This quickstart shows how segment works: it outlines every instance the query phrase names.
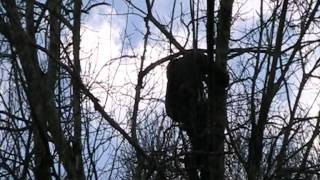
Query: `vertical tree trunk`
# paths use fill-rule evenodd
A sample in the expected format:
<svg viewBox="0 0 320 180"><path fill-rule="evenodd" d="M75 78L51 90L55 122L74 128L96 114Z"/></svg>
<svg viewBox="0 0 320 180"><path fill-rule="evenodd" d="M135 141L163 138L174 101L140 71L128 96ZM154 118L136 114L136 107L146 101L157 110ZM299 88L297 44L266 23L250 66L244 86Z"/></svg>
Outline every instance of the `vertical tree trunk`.
<svg viewBox="0 0 320 180"><path fill-rule="evenodd" d="M73 112L74 130L73 151L75 158L75 163L77 175L77 179L81 180L85 178L83 168L82 152L81 131L81 98L79 82L75 80L73 80ZM74 72L79 78L80 76L81 67L80 62L80 37L81 15L81 0L75 0L74 3L74 9L73 16L74 14L73 35L73 45L74 67Z"/></svg>
<svg viewBox="0 0 320 180"><path fill-rule="evenodd" d="M33 121L38 129L40 138L45 139L41 141L48 143L46 137L47 130L51 133L51 138L67 173L67 178L77 180L79 176L76 170L76 164L73 150L68 141L64 135L60 125L60 118L57 111L54 96L54 84L56 80L55 75L57 69L51 69L57 66L56 65L59 58L59 47L60 39L59 33L54 30L58 27L58 32L59 30L59 23L55 23L55 18L59 18L59 14L54 14L60 11L54 12L54 9L49 9L50 15L50 24L53 31L50 30L50 41L53 40L48 54L49 64L47 73L43 72L40 67L37 52L36 42L34 38L24 31L24 27L21 22L22 17L21 17L15 1L7 0L2 0L2 4L7 14L10 23L1 22L8 28L4 29L0 29L2 32L14 47L18 55L26 81L26 92L30 107ZM58 1L49 1L53 4L47 6L50 8L59 6ZM38 177L41 179L50 179L50 177ZM49 159L49 152L47 147L47 156ZM47 167L42 167L47 169Z"/></svg>
<svg viewBox="0 0 320 180"><path fill-rule="evenodd" d="M276 78L276 71L279 57L281 56L281 49L286 16L288 5L288 0L284 0L283 5L281 11L279 24L277 32L276 42L270 71L262 98L261 103L259 115L258 122L251 122L252 126L251 135L249 142L249 150L247 166L246 168L249 180L253 180L257 179L259 175L260 165L262 157L263 147L263 138L265 126L267 122L270 107L275 94L279 87L279 85L276 85L274 82Z"/></svg>
<svg viewBox="0 0 320 180"><path fill-rule="evenodd" d="M39 179L37 180L44 179L51 179L50 170L51 163L50 162L50 154L47 149L48 144L41 135L39 127L41 127L45 128L45 123L39 122L37 123L35 120L32 123L32 127L34 143L35 155L35 179ZM34 19L34 11L33 7L35 2L34 0L29 0L31 1L26 1L26 27L28 36L34 41L35 41ZM30 54L31 53L33 57L36 57L37 55L35 50L31 50ZM35 119L34 113L32 113L32 119ZM42 123L41 126L39 123Z"/></svg>
<svg viewBox="0 0 320 180"><path fill-rule="evenodd" d="M220 8L218 12L217 36L216 47L216 58L214 63L212 50L214 45L213 38L208 38L212 36L210 28L213 28L213 17L214 3L209 1L208 1L208 14L213 14L208 17L207 33L208 43L208 56L210 61L212 65L211 73L209 75L209 100L210 104L209 111L209 117L208 121L210 129L207 139L208 141L208 148L209 156L207 166L208 164L208 174L202 179L218 179L216 180L224 179L224 157L225 159L224 150L224 133L226 122L227 122L226 105L227 92L224 85L217 83L224 77L216 76L221 73L227 75L227 71L226 67L227 61L227 57L229 50L229 43L232 12L233 0L220 0Z"/></svg>
<svg viewBox="0 0 320 180"><path fill-rule="evenodd" d="M46 147L48 145L41 137L38 127L34 121L32 126L34 142L35 156L35 169L34 173L35 177L36 180L46 179L50 180L51 179L50 168L51 165L50 160L50 155L47 150Z"/></svg>

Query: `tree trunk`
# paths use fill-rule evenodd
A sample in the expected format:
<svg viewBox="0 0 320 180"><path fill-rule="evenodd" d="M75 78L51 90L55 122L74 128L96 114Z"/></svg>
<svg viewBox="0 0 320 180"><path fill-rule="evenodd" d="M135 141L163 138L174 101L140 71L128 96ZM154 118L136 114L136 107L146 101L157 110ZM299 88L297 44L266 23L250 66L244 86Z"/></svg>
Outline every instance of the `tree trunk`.
<svg viewBox="0 0 320 180"><path fill-rule="evenodd" d="M262 98L258 121L259 122L251 122L252 126L251 135L249 142L249 150L247 166L246 168L249 180L256 180L259 176L260 166L262 157L263 147L263 138L265 126L267 122L270 107L275 94L279 90L279 85L275 84L274 82L276 78L276 71L278 62L281 55L281 49L286 16L288 5L288 0L284 0L283 5L281 11L279 25L278 27L275 48L275 52L274 52L269 75L266 80L267 81Z"/></svg>
<svg viewBox="0 0 320 180"><path fill-rule="evenodd" d="M47 135L47 131L49 131L54 145L67 173L67 179L79 179L74 153L72 148L64 135L60 125L60 118L57 111L54 96L54 92L55 74L57 69L52 69L59 59L56 53L61 50L57 46L60 42L60 38L58 42L57 32L52 32L50 40L57 39L49 46L55 46L50 48L48 53L49 61L48 72L45 73L41 70L37 54L37 48L35 40L29 34L25 32L21 23L21 17L18 11L18 8L15 1L7 0L2 0L3 6L7 13L10 23L0 22L8 28L6 29L0 29L13 46L14 46L19 58L26 81L26 90L25 88L31 111L33 123L38 127L39 132L43 132L43 134L39 133L40 137L44 139L43 142L49 142L45 138ZM51 24L53 29L59 26L54 21L53 17ZM54 4L47 7L59 6L57 1L49 1ZM43 149L41 147L41 154L39 150L39 155L43 155ZM41 179L50 179L50 177L41 177ZM50 17L58 16L53 13ZM47 170L41 174L47 174ZM54 9L50 9L51 14ZM41 142L39 138L36 142ZM48 167L44 167L43 168L48 169ZM45 154L49 157L49 154Z"/></svg>
<svg viewBox="0 0 320 180"><path fill-rule="evenodd" d="M223 76L228 76L226 67L227 61L227 57L229 50L229 43L232 12L233 0L220 0L220 8L218 12L217 37L216 46L216 58L214 63L213 61L213 53L212 51L214 44L210 39L213 41L214 38L208 38L211 36L210 32L210 28L213 28L213 19L209 20L214 16L208 16L207 33L208 43L208 58L212 57L212 59L209 59L211 63L211 71L212 71L209 75L209 116L208 123L209 131L207 139L207 143L209 155L208 162L204 164L208 166L208 173L203 175L205 176L201 179L218 179L216 180L224 179L224 157L225 159L224 150L224 132L227 121L226 107L227 91L224 85L225 82L221 84L220 81ZM214 3L208 1L208 14L213 14L214 7ZM223 75L221 76L216 75Z"/></svg>
<svg viewBox="0 0 320 180"><path fill-rule="evenodd" d="M85 177L83 169L82 148L81 135L81 96L79 82L75 80L72 81L73 85L73 110L74 116L73 114L74 130L73 151L75 158L75 162L77 177L80 180L85 179ZM74 18L73 31L73 44L74 66L74 72L76 75L80 77L81 66L80 63L80 37L81 15L81 0L75 0L74 3L74 13L73 11Z"/></svg>
<svg viewBox="0 0 320 180"><path fill-rule="evenodd" d="M48 142L44 140L47 138L42 135L39 128L40 127L41 127L46 130L45 123L40 125L41 122L36 123L35 119L32 123L32 129L34 142L35 156L34 161L35 159L35 170L34 174L36 179L40 180L41 179L51 179L50 170L51 163L50 160L50 153L48 150ZM34 19L34 11L33 7L35 2L34 0L29 0L31 1L26 1L26 28L28 36L35 42L35 38ZM30 49L30 55L36 58L37 54L37 53L35 49ZM32 119L36 118L33 112L32 115Z"/></svg>

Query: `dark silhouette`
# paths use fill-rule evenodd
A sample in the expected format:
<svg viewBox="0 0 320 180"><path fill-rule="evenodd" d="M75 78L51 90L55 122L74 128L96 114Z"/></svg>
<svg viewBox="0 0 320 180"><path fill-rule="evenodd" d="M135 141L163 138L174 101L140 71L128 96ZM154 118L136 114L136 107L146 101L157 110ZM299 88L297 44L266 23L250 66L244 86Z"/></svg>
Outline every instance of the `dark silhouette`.
<svg viewBox="0 0 320 180"><path fill-rule="evenodd" d="M206 54L196 51L186 52L181 58L172 59L167 68L167 76L168 80L167 84L166 101L166 111L169 117L175 122L179 123L182 130L185 130L190 140L192 148L190 154L186 156L185 165L191 179L199 179L198 171L200 171L202 177L205 172L205 161L207 151L208 133L207 126L208 118L208 77L210 69L210 64ZM226 72L218 69L213 62L212 72L215 77L214 80L213 85L226 87L228 84L228 77Z"/></svg>

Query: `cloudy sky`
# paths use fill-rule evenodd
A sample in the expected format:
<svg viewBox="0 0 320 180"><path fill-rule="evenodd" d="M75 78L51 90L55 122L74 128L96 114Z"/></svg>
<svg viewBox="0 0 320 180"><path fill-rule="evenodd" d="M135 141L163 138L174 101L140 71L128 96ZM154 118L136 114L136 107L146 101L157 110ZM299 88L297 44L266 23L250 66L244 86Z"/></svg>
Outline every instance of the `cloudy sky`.
<svg viewBox="0 0 320 180"><path fill-rule="evenodd" d="M129 7L121 0L110 0L111 6L101 6L92 9L89 14L83 16L82 27L81 52L82 60L82 74L87 83L95 82L93 92L99 97L102 104L107 103L106 107L108 112L118 111L113 114L118 122L129 120L126 116L128 111L127 106L121 106L129 103L124 101L116 107L114 102L110 96L127 99L134 96L134 84L136 84L137 71L142 53L143 49L143 39L145 30L145 26L142 13ZM234 3L234 9L241 9L242 17L247 20L233 24L233 29L243 29L251 26L253 22L257 20L257 11L259 11L260 1L256 0L249 0L245 1L239 0ZM169 23L172 12L173 1L165 0L156 0L153 13L157 20L164 24ZM147 61L145 67L149 64L162 57L166 56L170 53L164 51L167 47L163 47L163 44L151 40L147 48ZM154 83L158 83L157 89L159 96L164 93L166 81L165 72L165 68L160 67L152 74ZM184 0L177 0L175 16L180 16L180 11L188 12L189 6L188 2ZM303 94L303 100L307 104L311 104L317 95L317 91ZM173 28L173 34L175 34L177 39L183 41L186 32L178 26ZM145 11L145 5L143 0L132 0L133 4ZM151 38L160 38L154 35L162 34L153 27ZM134 55L138 58L118 58L124 55ZM232 36L237 37L239 32L232 32ZM312 109L313 114L317 113L318 107ZM205 46L205 41L203 38L201 46ZM205 9L205 4L199 5ZM179 23L179 18L175 20Z"/></svg>
<svg viewBox="0 0 320 180"><path fill-rule="evenodd" d="M144 14L127 5L123 0L115 0L108 2L112 6L101 6L91 9L90 13L83 16L82 27L82 67L82 72L88 83L93 82L102 82L97 87L104 87L98 91L102 91L102 99L106 99L104 89L109 89L113 88L115 94L122 93L134 92L132 84L136 84L136 79L141 56L143 49L143 39L145 31ZM235 30L241 30L247 27L251 27L254 22L258 20L257 13L259 11L260 1L256 0L239 0L234 2L234 13L241 13L241 17L246 21L238 21L233 24L233 28L232 36L235 37L241 36L241 33ZM150 23L152 36L151 34L147 50L147 56L145 66L169 54L168 50L168 44L161 42L161 33ZM153 9L153 14L159 22L167 25L170 20L174 1L156 0ZM185 40L186 32L181 26L179 17L175 21L176 26L173 27L173 33L178 40L183 44ZM189 12L189 5L188 1L182 0L177 0L175 15L177 17L181 16L181 11L186 13ZM160 91L164 89L163 85L166 81L164 69L158 69L153 75L161 83L158 87ZM145 1L139 0L132 0L131 2L143 11L146 11ZM138 56L135 58L125 58L117 59L123 55ZM205 39L201 38L199 47L205 47ZM205 4L200 3L200 8L205 9ZM307 93L307 99L314 99ZM188 21L189 15L186 15L186 22ZM267 9L267 3L263 6ZM132 83L129 87L127 82ZM189 42L193 41L189 39Z"/></svg>

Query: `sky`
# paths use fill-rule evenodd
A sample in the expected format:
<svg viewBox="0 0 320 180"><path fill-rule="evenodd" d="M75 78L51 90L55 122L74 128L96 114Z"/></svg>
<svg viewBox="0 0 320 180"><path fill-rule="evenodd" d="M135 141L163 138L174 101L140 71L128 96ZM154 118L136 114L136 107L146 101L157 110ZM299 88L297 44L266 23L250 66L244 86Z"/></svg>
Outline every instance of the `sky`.
<svg viewBox="0 0 320 180"><path fill-rule="evenodd" d="M81 56L83 57L82 66L82 72L84 78L88 84L95 82L93 91L100 99L102 104L106 103L107 112L111 112L116 109L113 103L120 100L112 98L120 97L127 99L134 96L134 84L136 84L136 79L139 65L139 61L143 48L143 34L145 30L143 18L138 15L142 14L129 8L120 0L114 0L110 2L111 6L102 6L91 9L89 15L84 15L82 25ZM234 2L234 10L241 8L241 15L247 21L240 21L234 24L235 29L244 29L251 26L253 22L258 20L257 13L259 11L260 1L256 0L249 0L245 1L239 0ZM155 0L153 15L162 23L169 22L172 11L173 1ZM163 57L167 56L170 53L162 51L167 48L161 42L149 41L145 67L149 64ZM165 67L158 67L153 73L153 79L148 78L157 83L156 89L159 99L164 94L166 81L165 71ZM128 118L126 112L131 109L125 105L130 103L126 101L118 105L124 108L119 108L114 114L118 119L124 121ZM303 94L303 103L311 105L317 94L316 89L311 89ZM180 7L185 11L189 10L187 1L181 0L177 1L175 16L180 16ZM178 26L173 28L173 34L175 34L177 39L185 36L185 32ZM131 0L135 5L145 11L145 6L144 1L138 0ZM123 55L139 56L136 58L125 58L117 59ZM318 113L318 103L316 103L315 108L312 109L312 114ZM161 34L151 25L153 34ZM240 32L232 32L233 37L240 36ZM203 39L199 46L205 47L205 40ZM158 40L162 38L152 35L150 37ZM127 13L132 13L128 17ZM181 42L185 38L180 38ZM206 5L200 4L201 7ZM180 20L176 19L177 23Z"/></svg>
<svg viewBox="0 0 320 180"><path fill-rule="evenodd" d="M83 16L81 30L81 54L82 76L85 83L89 84L91 88L91 92L99 98L101 104L106 106L106 111L120 123L124 121L123 125L127 125L128 117L131 110L132 100L134 96L136 80L139 64L139 60L143 50L143 35L140 31L145 29L143 18L138 15L131 14L129 17L126 13L133 13L132 9L128 8L121 0L109 0L111 6L101 6L91 9L90 13ZM151 73L152 78L148 77L145 80L155 87L145 87L142 96L146 95L151 90L156 93L151 96L163 99L166 84L165 67L161 66ZM259 0L247 0L244 5L239 2L240 0L235 2L235 9L241 8L243 13L243 17L249 20L238 24L233 24L239 29L244 28L248 25L252 25L252 20L256 20L256 13L259 9ZM153 15L162 23L169 22L172 10L172 1L166 0L155 0ZM157 43L156 40L149 43L147 49L148 49L145 67L151 63L163 57L167 56L170 52L163 52L163 50L169 47L164 47L164 43ZM177 26L173 28L174 33L179 41L183 42L185 34L182 28ZM180 7L187 11L188 5L185 0L177 0L177 7L176 16L179 16ZM310 100L314 99L315 92L303 94L306 103L312 103ZM144 1L140 0L131 0L140 8L145 9ZM102 169L107 161L99 161L98 168ZM104 158L112 157L112 151L106 151ZM119 58L123 55L127 55L138 56L135 58ZM148 108L148 104L141 103L140 109ZM205 48L205 41L203 38L199 45ZM160 39L162 38L152 35L151 38ZM154 29L151 30L156 34L160 34ZM234 38L238 35L235 31L233 33ZM313 109L315 114L319 109ZM127 130L127 126L121 126ZM180 20L176 19L177 23Z"/></svg>
<svg viewBox="0 0 320 180"><path fill-rule="evenodd" d="M106 104L106 111L112 115L119 122L124 122L129 119L127 112L131 111L128 104L132 103L128 97L132 98L134 95L134 84L136 84L137 70L139 66L139 61L143 48L143 34L139 31L145 29L143 18L138 15L133 14L129 16L125 13L133 13L132 9L128 9L125 3L121 0L106 0L112 6L99 6L90 10L89 14L83 14L81 30L81 54L82 76L84 81L92 87L91 91L100 99L101 104ZM162 98L165 91L166 78L165 73L165 67L161 66L152 72L152 78L147 77L148 82L156 87L145 87L142 95L148 94L148 90L153 90L157 94L151 94L155 97ZM173 4L173 0L156 0L153 13L156 18L164 24L170 20ZM235 9L241 8L245 18L252 19L247 22L249 26L253 19L257 18L256 13L259 9L260 0L247 0L244 5L241 4L242 0L235 1ZM168 52L163 52L165 43L156 43L156 41L152 41L148 45L147 57L145 67L151 63L159 59L168 55ZM317 95L317 90L311 88L311 93L302 94L306 104L313 103L314 96ZM188 4L186 0L177 0L177 7L176 16L179 16L180 7L184 10L188 10ZM178 38L184 36L186 32L179 27L173 27L176 38L182 42L184 38ZM135 4L141 9L145 10L145 5L143 0L131 0ZM136 58L118 58L124 55L139 56ZM234 26L243 27L247 26L243 22L240 24L234 24ZM314 115L318 112L318 106L312 110ZM141 103L142 108L147 108L147 104ZM162 39L159 37L152 35L151 38ZM203 39L201 46L206 47ZM123 101L115 98L119 98L128 99ZM155 34L159 34L154 28ZM239 34L233 33L233 37ZM174 21L179 21L179 18Z"/></svg>
<svg viewBox="0 0 320 180"><path fill-rule="evenodd" d="M109 2L112 6L99 6L92 9L88 15L84 15L82 23L81 56L84 60L82 62L82 72L84 76L89 75L98 79L85 79L89 82L97 80L107 82L108 87L115 86L120 86L129 81L135 83L135 79L139 62L135 59L129 58L124 58L120 60L114 60L114 58L118 58L122 55L142 55L143 38L145 27L141 13L134 11L130 8L121 0L114 0ZM169 21L172 13L173 1L156 0L154 6L153 14L160 22L164 24ZM163 45L154 41L150 41L145 66L162 57L168 56L169 52L163 52L163 50L169 47L163 47ZM255 0L249 0L240 8L249 16L254 16L254 12L259 5L259 1ZM181 43L185 40L186 30L179 25L173 28L173 34ZM182 0L177 0L175 16L180 16L180 8L186 13L189 9L189 2ZM137 0L132 0L133 4L145 11L145 1ZM205 48L204 32L199 47ZM155 34L160 34L151 22L150 26L154 29L150 30ZM161 39L165 39L151 34L150 38ZM126 15L133 12L140 15L132 14L128 16ZM240 6L236 1L234 6ZM205 3L199 6L205 8ZM122 64L131 65L123 67ZM174 21L179 22L180 18Z"/></svg>
<svg viewBox="0 0 320 180"><path fill-rule="evenodd" d="M85 57L91 54L93 55L95 60L98 61L99 65L103 65L106 60L119 57L123 53L130 52L130 48L138 50L142 47L143 41L143 34L138 30L144 30L144 23L142 17L135 15L126 16L125 13L132 12L121 0L113 1L112 2L111 6L102 6L94 8L90 11L89 15L85 15L83 18L82 27L82 56ZM155 2L153 14L158 20L164 24L170 20L173 3L173 1L156 0ZM258 0L249 0L240 8L249 16L254 15L254 12L259 5ZM180 16L180 7L186 11L188 10L188 2L181 0L177 1L175 16ZM138 0L131 1L145 11L145 5L144 1ZM177 39L185 33L176 28L177 29L173 33L177 35ZM122 47L124 36L126 36L126 47ZM240 3L235 2L236 6ZM199 6L205 6L203 3ZM130 46L128 44L130 39ZM93 54L93 50L95 50Z"/></svg>

